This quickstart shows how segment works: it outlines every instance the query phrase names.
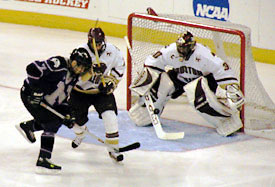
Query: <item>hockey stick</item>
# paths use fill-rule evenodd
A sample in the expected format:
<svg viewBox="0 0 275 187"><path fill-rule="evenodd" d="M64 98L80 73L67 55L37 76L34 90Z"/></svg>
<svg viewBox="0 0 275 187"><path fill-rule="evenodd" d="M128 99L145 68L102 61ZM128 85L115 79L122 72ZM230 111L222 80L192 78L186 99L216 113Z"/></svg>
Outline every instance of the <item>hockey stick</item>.
<svg viewBox="0 0 275 187"><path fill-rule="evenodd" d="M98 65L98 67L100 67L100 63L99 58L98 51L96 47L96 45L95 38L92 39L93 45L93 46L95 53L96 58L96 62ZM101 77L101 81L104 87L105 87L106 83L105 85L105 81L103 75Z"/></svg>
<svg viewBox="0 0 275 187"><path fill-rule="evenodd" d="M163 130L159 117L157 114L159 113L158 109L156 109L154 105L151 97L149 92L148 92L144 95L145 99L145 103L151 119L153 126L158 137L158 138L168 140L173 140L180 139L184 138L184 132L170 133L168 133L164 131Z"/></svg>
<svg viewBox="0 0 275 187"><path fill-rule="evenodd" d="M145 103L150 116L151 120L152 123L158 138L167 140L171 140L180 139L184 138L184 132L170 133L166 133L165 130L164 132L158 115L158 112L154 105L151 97L149 92L148 92L144 95L145 99ZM126 35L124 38L126 42L129 53L132 57L132 49L131 47L128 39Z"/></svg>
<svg viewBox="0 0 275 187"><path fill-rule="evenodd" d="M105 145L107 147L112 149L116 152L124 152L139 148L140 147L140 143L138 142L133 143L125 146L123 147L117 148L119 149L114 148L108 144L103 140L98 137L92 133L87 129L86 132L88 135ZM40 106L42 106L43 107L57 116L62 119L65 119L65 116L55 110L46 104L42 102L41 101Z"/></svg>

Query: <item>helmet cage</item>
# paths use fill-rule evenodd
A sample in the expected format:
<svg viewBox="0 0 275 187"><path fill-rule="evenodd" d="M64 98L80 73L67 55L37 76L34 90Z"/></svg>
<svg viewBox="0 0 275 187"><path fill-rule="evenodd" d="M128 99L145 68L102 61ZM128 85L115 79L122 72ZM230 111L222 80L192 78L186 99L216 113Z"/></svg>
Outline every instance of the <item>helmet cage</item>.
<svg viewBox="0 0 275 187"><path fill-rule="evenodd" d="M193 35L189 32L188 31L182 34L180 34L180 35L176 42L177 50L181 56L185 57L187 56L194 51L195 46L196 42L193 37Z"/></svg>
<svg viewBox="0 0 275 187"><path fill-rule="evenodd" d="M93 40L94 38L97 47L99 47L101 48L97 51L104 51L106 47L105 36L105 35L102 29L100 28L91 28L88 33L88 43L92 49L93 47Z"/></svg>

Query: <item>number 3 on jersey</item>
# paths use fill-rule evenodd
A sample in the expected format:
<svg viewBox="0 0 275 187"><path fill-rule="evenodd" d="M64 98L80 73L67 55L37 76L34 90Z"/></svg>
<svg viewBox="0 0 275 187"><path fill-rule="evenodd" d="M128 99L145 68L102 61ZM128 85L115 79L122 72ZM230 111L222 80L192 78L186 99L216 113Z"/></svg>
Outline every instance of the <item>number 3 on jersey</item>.
<svg viewBox="0 0 275 187"><path fill-rule="evenodd" d="M225 71L229 70L230 69L229 65L225 62L224 61L223 66Z"/></svg>

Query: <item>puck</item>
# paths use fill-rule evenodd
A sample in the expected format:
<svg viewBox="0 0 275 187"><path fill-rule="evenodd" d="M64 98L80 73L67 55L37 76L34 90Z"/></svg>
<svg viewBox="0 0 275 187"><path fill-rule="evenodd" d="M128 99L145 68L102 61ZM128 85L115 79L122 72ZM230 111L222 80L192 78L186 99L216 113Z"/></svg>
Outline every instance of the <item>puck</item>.
<svg viewBox="0 0 275 187"><path fill-rule="evenodd" d="M159 114L160 110L158 109L154 109L154 114Z"/></svg>

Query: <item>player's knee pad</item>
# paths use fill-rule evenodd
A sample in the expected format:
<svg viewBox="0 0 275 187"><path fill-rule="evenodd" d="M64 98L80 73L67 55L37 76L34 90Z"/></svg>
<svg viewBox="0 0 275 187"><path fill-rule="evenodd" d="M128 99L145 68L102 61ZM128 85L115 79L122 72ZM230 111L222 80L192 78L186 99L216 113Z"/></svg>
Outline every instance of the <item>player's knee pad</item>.
<svg viewBox="0 0 275 187"><path fill-rule="evenodd" d="M139 101L132 106L128 112L129 116L134 123L138 126L146 126L150 124L151 124L151 119L148 112L146 107L144 103L145 102ZM140 100L142 100L141 97Z"/></svg>
<svg viewBox="0 0 275 187"><path fill-rule="evenodd" d="M107 134L112 133L118 132L118 126L117 117L114 111L112 110L108 110L106 111L101 114L102 116L103 123L105 128L105 131Z"/></svg>
<svg viewBox="0 0 275 187"><path fill-rule="evenodd" d="M203 77L201 77L184 86L189 102L203 118L209 122L216 127L217 131L220 135L226 136L238 130L242 127L242 123L237 113L233 111L229 108L219 102L216 96L210 89L207 80Z"/></svg>

